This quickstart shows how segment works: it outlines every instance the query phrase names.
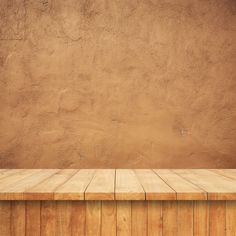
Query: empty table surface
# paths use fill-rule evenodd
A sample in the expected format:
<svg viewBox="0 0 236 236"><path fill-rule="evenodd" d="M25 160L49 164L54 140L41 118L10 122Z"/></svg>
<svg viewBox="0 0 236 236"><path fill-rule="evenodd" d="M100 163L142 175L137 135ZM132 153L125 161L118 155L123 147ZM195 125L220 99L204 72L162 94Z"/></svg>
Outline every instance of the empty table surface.
<svg viewBox="0 0 236 236"><path fill-rule="evenodd" d="M2 169L0 172L0 200L236 200L236 169Z"/></svg>

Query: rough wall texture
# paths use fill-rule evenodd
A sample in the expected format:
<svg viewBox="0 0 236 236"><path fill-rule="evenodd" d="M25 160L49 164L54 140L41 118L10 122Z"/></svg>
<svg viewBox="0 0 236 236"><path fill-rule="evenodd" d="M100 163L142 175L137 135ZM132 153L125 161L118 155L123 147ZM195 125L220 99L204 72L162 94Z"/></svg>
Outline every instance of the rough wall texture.
<svg viewBox="0 0 236 236"><path fill-rule="evenodd" d="M49 168L54 167L75 168L112 168L139 168L150 167L163 168L236 167L236 0L65 0L0 0L0 167L31 168Z"/></svg>

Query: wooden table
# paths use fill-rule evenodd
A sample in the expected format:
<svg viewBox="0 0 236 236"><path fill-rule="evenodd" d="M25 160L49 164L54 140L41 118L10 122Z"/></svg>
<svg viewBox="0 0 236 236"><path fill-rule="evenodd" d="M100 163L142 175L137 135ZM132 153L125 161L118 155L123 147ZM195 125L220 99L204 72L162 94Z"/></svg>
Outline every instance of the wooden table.
<svg viewBox="0 0 236 236"><path fill-rule="evenodd" d="M29 169L1 169L0 174L0 236L20 236L24 235L31 236L71 236L87 235L118 236L135 235L166 236L236 236L236 169L224 170L214 169L210 170L196 169L187 170L179 169L172 170L160 169L137 169L133 170L121 169L105 169L101 170L83 169L79 170L71 169L39 169L35 170Z"/></svg>

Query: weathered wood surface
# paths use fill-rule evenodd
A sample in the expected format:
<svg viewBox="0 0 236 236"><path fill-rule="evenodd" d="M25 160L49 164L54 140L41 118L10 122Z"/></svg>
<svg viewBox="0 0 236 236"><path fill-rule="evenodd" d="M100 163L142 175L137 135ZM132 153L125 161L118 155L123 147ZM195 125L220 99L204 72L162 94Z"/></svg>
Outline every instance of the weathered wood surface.
<svg viewBox="0 0 236 236"><path fill-rule="evenodd" d="M90 169L79 170L75 169L64 169L26 170L20 169L18 170L0 170L0 236L34 235L49 236L53 235L62 236L78 236L82 235L103 236L127 236L141 236L145 235L156 236L169 236L173 235L182 236L236 236L236 170L158 170L144 169L130 170L120 169L114 170L106 169L102 170Z"/></svg>
<svg viewBox="0 0 236 236"><path fill-rule="evenodd" d="M30 169L26 170L22 169L8 170L0 170L0 200L236 200L236 171L228 169L227 170L179 169L172 170L158 169L153 170L149 169L119 169L115 170L107 169L84 169L80 170L74 169L56 169L34 170Z"/></svg>
<svg viewBox="0 0 236 236"><path fill-rule="evenodd" d="M236 236L236 230L235 224L236 220L236 201L191 201L187 200L149 201L140 200L126 201L86 201L12 201L0 201L0 236L7 236L37 235L46 236L82 236L86 235L99 236L143 236L145 235L152 236Z"/></svg>

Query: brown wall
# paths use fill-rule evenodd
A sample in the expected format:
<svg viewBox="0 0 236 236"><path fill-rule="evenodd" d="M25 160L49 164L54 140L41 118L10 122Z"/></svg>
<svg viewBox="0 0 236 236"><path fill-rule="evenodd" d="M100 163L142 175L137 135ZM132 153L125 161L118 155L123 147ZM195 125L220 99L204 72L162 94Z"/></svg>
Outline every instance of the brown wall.
<svg viewBox="0 0 236 236"><path fill-rule="evenodd" d="M0 167L34 168L47 167L81 168L110 167L135 168L154 167L158 168L201 167L236 167L236 0L65 0L0 0Z"/></svg>

